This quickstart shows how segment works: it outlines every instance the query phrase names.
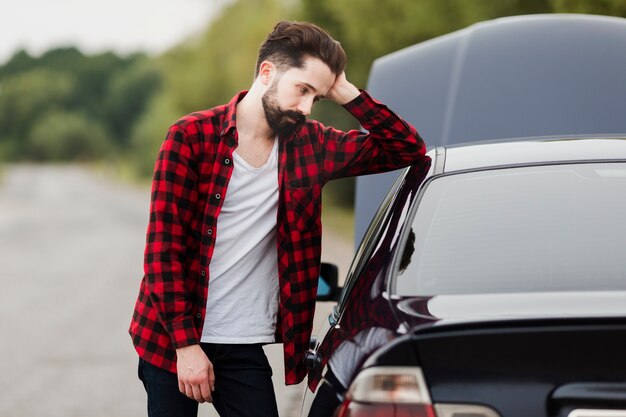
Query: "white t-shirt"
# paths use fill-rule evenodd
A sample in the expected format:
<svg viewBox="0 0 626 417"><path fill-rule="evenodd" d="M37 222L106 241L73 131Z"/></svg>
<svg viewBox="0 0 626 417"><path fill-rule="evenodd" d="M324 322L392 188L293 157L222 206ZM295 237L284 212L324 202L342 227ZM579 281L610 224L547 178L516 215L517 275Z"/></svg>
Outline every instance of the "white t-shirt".
<svg viewBox="0 0 626 417"><path fill-rule="evenodd" d="M234 168L217 222L215 247L209 268L210 274L205 321L201 341L207 343L274 343L278 302L278 279L276 235L278 196L278 147L276 139L267 162L259 168L253 167L235 152L233 158Z"/></svg>

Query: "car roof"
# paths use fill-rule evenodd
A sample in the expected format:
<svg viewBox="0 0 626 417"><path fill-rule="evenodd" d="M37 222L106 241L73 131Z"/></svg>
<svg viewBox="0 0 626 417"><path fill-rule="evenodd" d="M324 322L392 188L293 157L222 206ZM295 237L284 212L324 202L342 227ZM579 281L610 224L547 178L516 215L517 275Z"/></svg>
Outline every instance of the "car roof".
<svg viewBox="0 0 626 417"><path fill-rule="evenodd" d="M512 140L475 143L464 145L456 145L432 150L429 154L441 158L441 154L446 156L442 171L447 173L459 171L518 165L539 165L555 163L589 162L594 161L626 161L626 135L610 137L554 137L524 138Z"/></svg>

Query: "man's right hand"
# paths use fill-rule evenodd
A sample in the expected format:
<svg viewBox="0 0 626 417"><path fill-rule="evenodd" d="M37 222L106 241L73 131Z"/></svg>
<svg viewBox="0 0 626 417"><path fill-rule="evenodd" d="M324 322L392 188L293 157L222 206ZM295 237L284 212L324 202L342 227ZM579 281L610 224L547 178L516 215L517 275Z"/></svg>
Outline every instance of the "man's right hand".
<svg viewBox="0 0 626 417"><path fill-rule="evenodd" d="M180 392L188 397L201 403L206 402L212 402L212 391L214 391L215 376L212 364L200 346L201 345L192 345L185 347L176 349L177 357L177 372Z"/></svg>

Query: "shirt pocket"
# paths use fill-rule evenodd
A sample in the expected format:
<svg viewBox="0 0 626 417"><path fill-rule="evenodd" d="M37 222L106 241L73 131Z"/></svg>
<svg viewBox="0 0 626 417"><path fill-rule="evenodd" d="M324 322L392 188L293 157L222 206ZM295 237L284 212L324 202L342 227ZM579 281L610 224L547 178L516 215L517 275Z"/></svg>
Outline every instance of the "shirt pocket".
<svg viewBox="0 0 626 417"><path fill-rule="evenodd" d="M298 231L308 233L312 233L320 230L321 226L321 192L322 188L321 184L317 183L307 187L298 187L290 189L290 206L294 221L293 224Z"/></svg>

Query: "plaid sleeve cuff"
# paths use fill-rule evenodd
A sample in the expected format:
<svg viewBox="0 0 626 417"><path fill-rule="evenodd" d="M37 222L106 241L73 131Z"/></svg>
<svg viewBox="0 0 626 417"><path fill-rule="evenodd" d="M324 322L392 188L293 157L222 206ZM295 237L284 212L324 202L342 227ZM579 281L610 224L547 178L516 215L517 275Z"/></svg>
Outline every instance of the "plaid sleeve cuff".
<svg viewBox="0 0 626 417"><path fill-rule="evenodd" d="M362 93L351 101L343 105L344 108L357 118L359 113L364 113L367 109L371 108L372 104L374 100L365 90L359 89Z"/></svg>
<svg viewBox="0 0 626 417"><path fill-rule="evenodd" d="M200 343L196 327L193 318L185 318L183 319L172 323L167 326L167 330L172 340L172 346L176 349Z"/></svg>
<svg viewBox="0 0 626 417"><path fill-rule="evenodd" d="M360 90L361 94L351 101L345 104L344 108L352 114L361 124L365 129L369 130L380 124L387 124L391 121L399 120L398 116L389 110L387 106L373 98L364 90Z"/></svg>
<svg viewBox="0 0 626 417"><path fill-rule="evenodd" d="M404 122L384 104L375 99L365 90L360 90L361 94L357 96L354 100L344 104L344 108L358 120L363 128L369 131L379 128L381 126L391 127L395 126L397 129L404 130L408 129ZM400 136L404 136L413 132L407 132Z"/></svg>

